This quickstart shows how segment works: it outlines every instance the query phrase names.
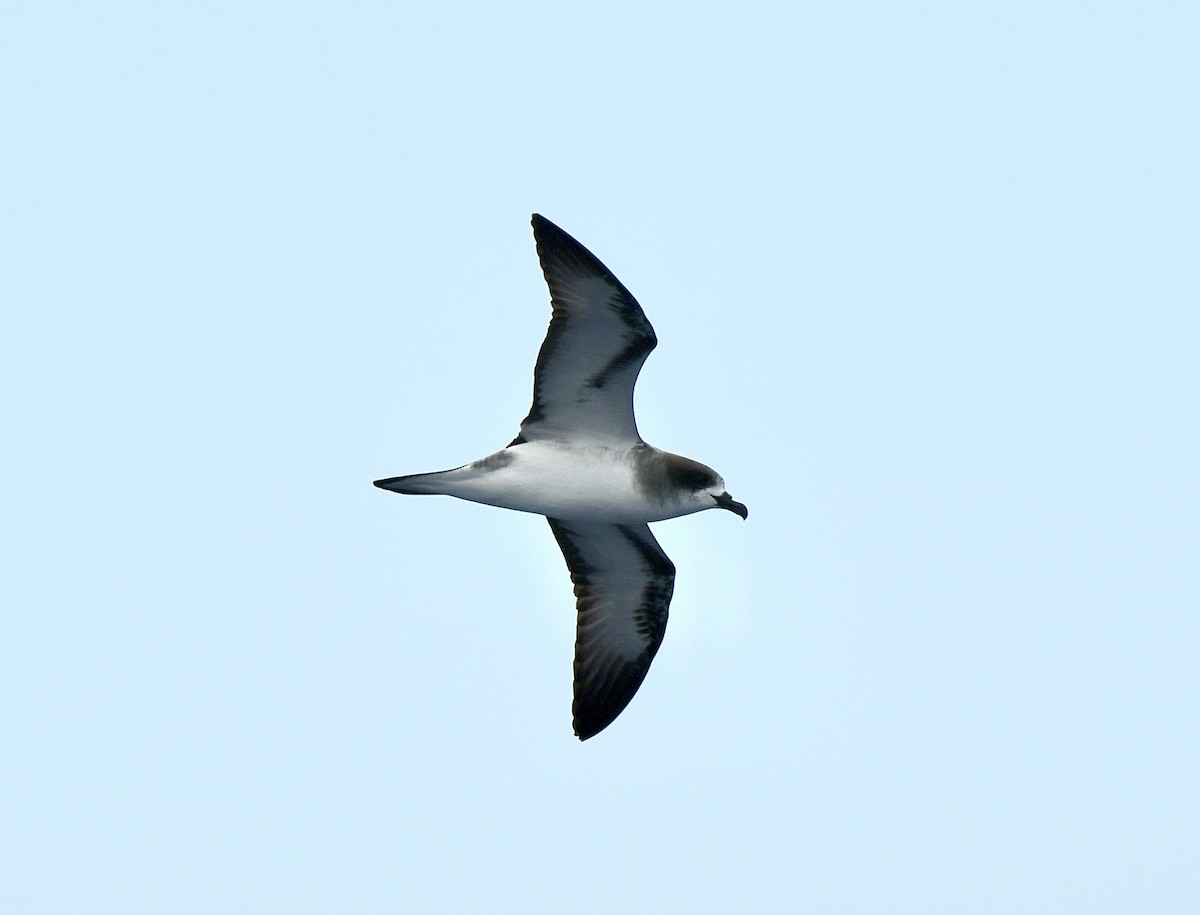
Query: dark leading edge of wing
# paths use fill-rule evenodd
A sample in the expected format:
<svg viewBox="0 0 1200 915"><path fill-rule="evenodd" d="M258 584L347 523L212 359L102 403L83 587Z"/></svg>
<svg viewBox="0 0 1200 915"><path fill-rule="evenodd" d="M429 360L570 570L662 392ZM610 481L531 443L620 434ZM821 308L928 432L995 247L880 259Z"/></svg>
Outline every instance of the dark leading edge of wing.
<svg viewBox="0 0 1200 915"><path fill-rule="evenodd" d="M657 343L654 331L635 298L593 254L549 220L535 213L532 222L540 263L551 294L552 318L535 366L533 405L514 444L541 439L598 439L632 443L639 441L633 410L633 391L640 368Z"/></svg>
<svg viewBox="0 0 1200 915"><path fill-rule="evenodd" d="M584 741L610 725L630 702L643 681L664 636L676 570L645 524L617 525L547 519L568 565L577 599L577 632L574 669L573 727L577 736Z"/></svg>

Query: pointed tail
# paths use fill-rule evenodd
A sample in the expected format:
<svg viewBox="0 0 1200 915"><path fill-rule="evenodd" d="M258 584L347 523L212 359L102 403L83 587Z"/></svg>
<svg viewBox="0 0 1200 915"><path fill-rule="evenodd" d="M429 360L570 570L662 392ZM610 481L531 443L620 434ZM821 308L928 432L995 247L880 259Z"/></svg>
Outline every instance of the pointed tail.
<svg viewBox="0 0 1200 915"><path fill-rule="evenodd" d="M402 476L378 480L374 481L374 485L379 488L403 494L446 494L444 475L447 471Z"/></svg>

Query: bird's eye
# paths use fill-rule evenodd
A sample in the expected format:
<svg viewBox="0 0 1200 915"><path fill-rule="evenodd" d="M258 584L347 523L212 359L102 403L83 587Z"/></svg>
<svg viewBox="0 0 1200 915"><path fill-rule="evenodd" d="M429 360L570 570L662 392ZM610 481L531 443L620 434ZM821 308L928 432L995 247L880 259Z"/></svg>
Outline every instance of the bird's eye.
<svg viewBox="0 0 1200 915"><path fill-rule="evenodd" d="M669 466L668 472L672 482L676 487L689 489L693 491L702 491L713 487L716 482L715 476L703 466L689 462L681 463Z"/></svg>

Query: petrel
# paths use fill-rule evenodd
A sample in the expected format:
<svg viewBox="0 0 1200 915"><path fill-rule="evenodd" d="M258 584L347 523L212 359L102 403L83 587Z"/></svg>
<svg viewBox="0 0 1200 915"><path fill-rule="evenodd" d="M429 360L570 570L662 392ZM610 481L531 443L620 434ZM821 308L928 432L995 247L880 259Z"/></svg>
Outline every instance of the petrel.
<svg viewBox="0 0 1200 915"><path fill-rule="evenodd" d="M676 571L647 524L717 507L747 518L748 508L731 497L720 474L699 462L655 448L641 439L635 421L632 396L639 371L658 340L636 299L602 262L571 236L541 215L533 214L532 223L540 263L551 294L552 317L534 369L533 404L516 437L505 449L455 469L377 480L375 486L401 494L442 494L498 507L544 515L567 563L576 596L577 622L574 667L573 728L581 741L592 737L614 721L636 694L664 637Z"/></svg>

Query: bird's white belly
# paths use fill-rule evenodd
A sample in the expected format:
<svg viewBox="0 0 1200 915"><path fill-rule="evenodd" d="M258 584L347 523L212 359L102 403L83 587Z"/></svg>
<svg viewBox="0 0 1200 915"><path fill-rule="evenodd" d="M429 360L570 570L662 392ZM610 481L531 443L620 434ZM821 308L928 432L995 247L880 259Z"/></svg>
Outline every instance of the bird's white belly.
<svg viewBox="0 0 1200 915"><path fill-rule="evenodd" d="M689 512L679 505L649 498L638 483L635 460L629 451L597 446L576 446L547 442L532 442L516 446L455 471L446 488L447 493L465 499L499 507L541 514L552 518L627 523L661 520Z"/></svg>

